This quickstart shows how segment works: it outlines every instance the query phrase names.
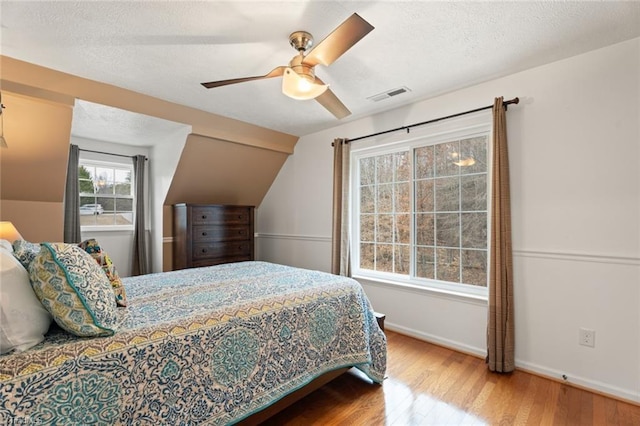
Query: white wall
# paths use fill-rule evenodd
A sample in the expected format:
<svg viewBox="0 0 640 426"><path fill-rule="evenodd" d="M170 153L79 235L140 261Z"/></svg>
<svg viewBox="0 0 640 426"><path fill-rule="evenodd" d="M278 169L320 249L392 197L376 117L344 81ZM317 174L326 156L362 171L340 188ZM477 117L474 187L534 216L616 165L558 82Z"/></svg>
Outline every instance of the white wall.
<svg viewBox="0 0 640 426"><path fill-rule="evenodd" d="M163 252L162 248L163 240L163 207L165 199L169 189L188 135L191 131L191 126L185 125L166 135L164 139L156 142L151 151L152 159L149 170L152 177L150 189L151 230L150 237L152 250L150 254L151 258L151 272L161 272L163 269Z"/></svg>
<svg viewBox="0 0 640 426"><path fill-rule="evenodd" d="M516 365L522 368L557 378L566 373L570 382L640 403L640 38L454 92L378 115L365 118L301 138L257 212L258 259L328 271L330 267L332 140L337 137L355 137L492 104L495 96L520 97L520 105L510 107L507 113L510 152L515 283L516 337ZM374 308L386 314L388 328L477 354L485 354L486 303L424 291L400 289L380 283L362 282ZM596 331L595 348L578 346L578 330L582 326Z"/></svg>

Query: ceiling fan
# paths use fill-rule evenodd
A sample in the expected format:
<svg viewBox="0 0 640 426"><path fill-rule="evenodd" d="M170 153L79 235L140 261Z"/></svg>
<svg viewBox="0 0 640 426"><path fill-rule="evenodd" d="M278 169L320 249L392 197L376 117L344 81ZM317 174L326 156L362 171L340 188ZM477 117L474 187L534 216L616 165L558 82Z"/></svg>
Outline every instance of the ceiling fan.
<svg viewBox="0 0 640 426"><path fill-rule="evenodd" d="M306 51L313 46L313 38L310 33L303 31L295 31L289 37L289 43L299 52L291 60L287 66L281 66L277 67L265 75L201 83L205 88L210 88L256 80L278 77L282 76L282 90L285 95L299 100L314 99L335 116L340 119L352 114L322 80L315 76L315 66L319 64L326 66L330 65L371 31L375 28L355 12L305 55Z"/></svg>

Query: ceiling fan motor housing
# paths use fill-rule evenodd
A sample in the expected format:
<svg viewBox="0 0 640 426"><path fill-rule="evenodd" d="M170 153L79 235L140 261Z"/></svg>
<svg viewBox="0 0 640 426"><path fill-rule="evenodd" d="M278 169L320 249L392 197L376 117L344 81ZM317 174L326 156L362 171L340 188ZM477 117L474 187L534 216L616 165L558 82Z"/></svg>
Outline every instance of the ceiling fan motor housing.
<svg viewBox="0 0 640 426"><path fill-rule="evenodd" d="M300 52L304 52L312 47L313 43L313 37L310 33L303 31L297 31L290 34L289 39L290 45L298 51Z"/></svg>

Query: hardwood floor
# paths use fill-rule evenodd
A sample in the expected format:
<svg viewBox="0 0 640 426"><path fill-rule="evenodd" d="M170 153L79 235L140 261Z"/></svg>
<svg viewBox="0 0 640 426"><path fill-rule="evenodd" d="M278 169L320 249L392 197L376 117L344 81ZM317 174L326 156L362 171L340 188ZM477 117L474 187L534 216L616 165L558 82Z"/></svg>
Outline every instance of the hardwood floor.
<svg viewBox="0 0 640 426"><path fill-rule="evenodd" d="M358 372L351 370L270 419L264 425L528 425L640 425L640 407L618 401L520 371L505 375L490 373L483 360L393 332L387 330L388 346L387 378L382 386L373 384Z"/></svg>

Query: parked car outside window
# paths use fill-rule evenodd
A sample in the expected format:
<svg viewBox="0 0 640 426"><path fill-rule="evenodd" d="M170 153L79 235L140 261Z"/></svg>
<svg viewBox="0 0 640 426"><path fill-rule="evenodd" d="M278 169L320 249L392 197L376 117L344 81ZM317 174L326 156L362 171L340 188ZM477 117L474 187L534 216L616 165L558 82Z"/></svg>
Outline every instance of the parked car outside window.
<svg viewBox="0 0 640 426"><path fill-rule="evenodd" d="M101 204L85 204L81 206L80 207L80 215L99 215L104 213L104 210Z"/></svg>
<svg viewBox="0 0 640 426"><path fill-rule="evenodd" d="M119 227L119 230L128 229L133 230L133 224L135 197L132 185L133 177L133 164L130 160L123 163L106 161L88 160L80 158L78 168L78 192L80 204L80 222L81 230L94 232L97 226L101 230L116 230L112 227Z"/></svg>

